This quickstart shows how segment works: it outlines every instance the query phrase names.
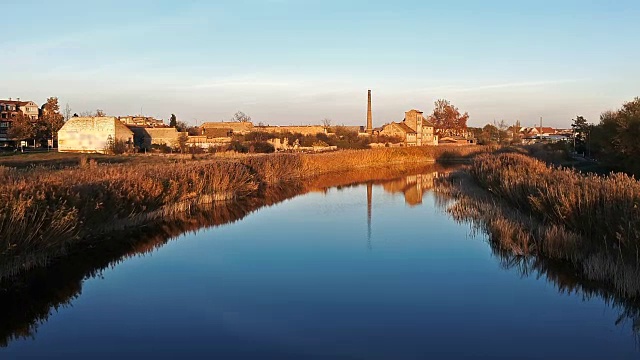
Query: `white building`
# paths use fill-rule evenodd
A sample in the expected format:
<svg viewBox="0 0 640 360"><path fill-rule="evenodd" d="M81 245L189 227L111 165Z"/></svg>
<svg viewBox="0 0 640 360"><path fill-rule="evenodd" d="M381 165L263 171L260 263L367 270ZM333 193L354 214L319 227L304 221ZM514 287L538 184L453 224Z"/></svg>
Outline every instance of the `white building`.
<svg viewBox="0 0 640 360"><path fill-rule="evenodd" d="M108 151L110 145L118 141L133 143L133 132L125 125L115 117L73 117L67 121L64 125L58 132L58 151L63 152L75 152L104 153Z"/></svg>

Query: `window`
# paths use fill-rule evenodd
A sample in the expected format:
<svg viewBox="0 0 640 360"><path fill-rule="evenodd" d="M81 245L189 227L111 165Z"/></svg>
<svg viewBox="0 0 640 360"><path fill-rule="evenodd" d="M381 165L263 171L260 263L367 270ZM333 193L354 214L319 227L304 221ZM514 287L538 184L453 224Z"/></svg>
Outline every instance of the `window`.
<svg viewBox="0 0 640 360"><path fill-rule="evenodd" d="M7 113L2 113L1 116L2 119L6 119L7 117Z"/></svg>

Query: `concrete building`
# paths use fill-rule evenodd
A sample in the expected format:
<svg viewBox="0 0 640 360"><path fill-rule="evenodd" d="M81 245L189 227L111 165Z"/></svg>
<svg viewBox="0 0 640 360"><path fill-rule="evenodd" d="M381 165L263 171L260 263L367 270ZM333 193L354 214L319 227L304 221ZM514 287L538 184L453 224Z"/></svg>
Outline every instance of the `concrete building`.
<svg viewBox="0 0 640 360"><path fill-rule="evenodd" d="M58 132L58 151L63 152L74 152L103 153L108 152L110 146L117 141L122 141L133 145L134 133L126 126L115 117L73 117L66 122Z"/></svg>
<svg viewBox="0 0 640 360"><path fill-rule="evenodd" d="M406 112L403 121L398 123L393 122L382 127L380 134L390 136L402 138L406 146L437 145L438 143L438 138L435 134L434 125L427 120L419 110L412 109Z"/></svg>

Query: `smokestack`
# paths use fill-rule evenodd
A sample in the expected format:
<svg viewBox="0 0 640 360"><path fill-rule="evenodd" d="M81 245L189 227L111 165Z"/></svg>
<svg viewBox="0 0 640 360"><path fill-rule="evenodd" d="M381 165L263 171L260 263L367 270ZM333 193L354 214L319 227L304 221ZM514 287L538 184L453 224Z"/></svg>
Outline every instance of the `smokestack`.
<svg viewBox="0 0 640 360"><path fill-rule="evenodd" d="M371 134L373 129L372 126L372 120L371 101L371 90L368 90L368 99L367 118L367 123L366 132L370 134Z"/></svg>
<svg viewBox="0 0 640 360"><path fill-rule="evenodd" d="M540 132L542 132L542 128L543 124L542 119L542 115L540 118Z"/></svg>

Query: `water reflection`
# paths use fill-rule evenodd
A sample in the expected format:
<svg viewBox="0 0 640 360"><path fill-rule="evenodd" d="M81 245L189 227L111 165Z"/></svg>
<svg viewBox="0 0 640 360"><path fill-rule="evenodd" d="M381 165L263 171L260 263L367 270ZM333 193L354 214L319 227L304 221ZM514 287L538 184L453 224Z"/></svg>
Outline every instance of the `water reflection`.
<svg viewBox="0 0 640 360"><path fill-rule="evenodd" d="M260 196L233 203L224 203L190 208L187 212L176 213L171 219L149 223L134 230L114 232L90 248L77 250L64 259L53 262L48 266L0 283L0 344L6 347L13 339L34 337L39 325L47 321L51 315L61 307L70 306L81 294L84 281L89 278L102 276L102 272L132 257L143 256L154 251L179 235L241 220L249 214L263 207L273 205L301 194L312 192L327 193L328 189L366 184L367 248L372 249L372 230L373 216L382 217L383 208L373 206L379 191L404 197L406 206L416 207L424 202L427 193L436 195L436 205L450 210L456 203L456 199L441 189L438 179L450 172L451 168L430 167L401 171L392 169L353 172L328 175L308 181L263 188ZM591 257L580 263L560 262L521 253L503 245L506 241L490 233L483 222L487 219L479 215L480 201L452 214L455 221L471 224L476 231L489 234L489 242L493 254L504 269L517 272L523 276L543 277L561 293L580 294L586 299L600 298L619 312L618 324L630 324L636 334L640 329L640 275L637 263L620 262L614 258L600 254ZM455 279L449 279L447 274L436 280L451 281L455 287ZM360 208L357 216L362 219L364 208Z"/></svg>
<svg viewBox="0 0 640 360"><path fill-rule="evenodd" d="M615 325L629 323L636 339L640 342L640 262L636 254L623 256L618 250L597 253L577 251L568 257L563 253L557 252L557 259L539 255L535 244L540 243L539 237L546 236L554 239L558 245L573 242L576 235L559 230L554 226L547 226L507 205L471 183L467 175L454 171L453 175L437 179L435 183L437 205L449 212L456 222L470 225L472 236L479 235L486 236L493 254L498 260L503 269L515 271L523 277L543 278L555 286L560 294L577 294L585 300L600 298L619 314Z"/></svg>
<svg viewBox="0 0 640 360"><path fill-rule="evenodd" d="M405 169L393 169L361 170L344 173L328 174L303 182L297 182L262 188L258 196L245 199L241 201L184 207L179 211L171 213L171 217L161 219L144 217L128 220L126 224L119 223L108 226L114 230L97 241L91 241L91 246L75 250L63 259L50 261L46 267L36 268L28 272L16 275L11 268L3 268L0 277L0 346L7 346L13 339L34 337L39 325L45 322L59 308L69 306L82 292L82 284L87 279L101 276L102 272L132 257L143 256L154 251L180 235L238 221L258 209L270 206L299 195L311 192L327 192L329 188L350 186L367 182L368 247L371 248L371 206L374 184L383 184L405 173L407 178L416 179L415 173L438 173L444 167L434 165ZM401 180L407 184L414 180ZM133 230L125 225L135 225Z"/></svg>

